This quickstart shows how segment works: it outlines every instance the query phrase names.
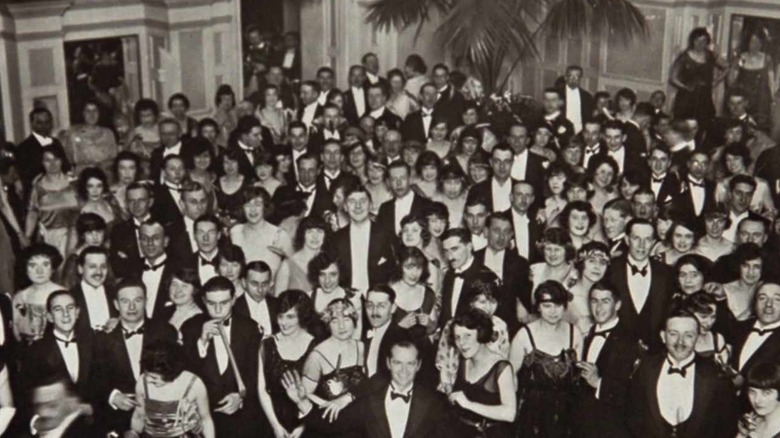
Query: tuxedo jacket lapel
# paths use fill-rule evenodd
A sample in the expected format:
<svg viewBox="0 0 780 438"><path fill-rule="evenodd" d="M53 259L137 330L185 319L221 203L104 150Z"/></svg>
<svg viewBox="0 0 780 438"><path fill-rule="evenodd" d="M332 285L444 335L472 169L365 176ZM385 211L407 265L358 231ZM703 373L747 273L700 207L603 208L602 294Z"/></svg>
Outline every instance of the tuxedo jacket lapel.
<svg viewBox="0 0 780 438"><path fill-rule="evenodd" d="M710 393L712 388L709 381L710 376L706 374L704 369L696 364L696 372L694 378L694 397L691 415L687 421L686 432L686 436L703 436L697 431L707 420L706 415L710 409L707 409L710 399Z"/></svg>
<svg viewBox="0 0 780 438"><path fill-rule="evenodd" d="M740 370L744 376L744 371L749 370L758 363L767 361L779 356L780 356L780 330L776 330L771 334L751 356ZM741 346L739 351L735 351L735 357L737 365L739 364L740 356L742 347ZM745 346L743 340L742 346ZM748 332L749 337L750 332Z"/></svg>
<svg viewBox="0 0 780 438"><path fill-rule="evenodd" d="M372 436L386 438L391 438L390 428L386 410L385 409L384 401L386 394L386 390L380 390L371 395L369 401L369 409L374 417L374 421L367 424L373 424L373 429L377 434ZM410 417L411 415L411 409L410 411Z"/></svg>
<svg viewBox="0 0 780 438"><path fill-rule="evenodd" d="M666 421L661 414L659 402L657 394L658 381L660 376L660 371L666 356L660 356L655 358L654 358L648 375L650 380L646 395L648 404L649 413L653 420L653 424L664 424Z"/></svg>
<svg viewBox="0 0 780 438"><path fill-rule="evenodd" d="M423 423L428 410L431 404L425 392L417 390L412 392L411 404L410 407L409 414L404 435L405 438L413 437L415 433Z"/></svg>

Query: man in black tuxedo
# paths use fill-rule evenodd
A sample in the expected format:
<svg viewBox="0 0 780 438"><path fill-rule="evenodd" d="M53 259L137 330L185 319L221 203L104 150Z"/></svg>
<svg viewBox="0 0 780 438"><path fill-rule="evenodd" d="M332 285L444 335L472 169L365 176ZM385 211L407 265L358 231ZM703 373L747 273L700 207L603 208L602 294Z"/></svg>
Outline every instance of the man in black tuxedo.
<svg viewBox="0 0 780 438"><path fill-rule="evenodd" d="M172 276L182 265L180 260L169 258L165 252L169 239L162 224L154 218L141 224L139 231L139 238L143 260L142 268L129 276L144 284L145 296L145 313L147 318L151 319L162 312L169 300L169 287Z"/></svg>
<svg viewBox="0 0 780 438"><path fill-rule="evenodd" d="M705 179L710 165L709 155L702 151L693 151L689 156L686 163L687 171L681 183L679 193L675 196L671 204L674 209L682 216L692 218L699 218L706 211L712 208L716 202L715 197L715 182Z"/></svg>
<svg viewBox="0 0 780 438"><path fill-rule="evenodd" d="M278 319L278 301L273 295L274 283L270 267L264 261L258 260L246 264L245 275L246 293L236 299L233 312L235 315L250 319L256 323L261 337L267 337L279 332Z"/></svg>
<svg viewBox="0 0 780 438"><path fill-rule="evenodd" d="M468 311L472 293L471 284L475 278L493 278L498 283L496 275L488 268L476 262L473 252L473 248L469 231L463 228L451 228L443 233L441 237L443 252L450 268L446 272L442 284L442 309L439 319L439 326L443 328L447 321Z"/></svg>
<svg viewBox="0 0 780 438"><path fill-rule="evenodd" d="M125 193L127 209L130 217L126 220L115 223L111 229L110 240L109 258L113 274L117 278L127 278L131 273L139 271L143 265L138 236L140 225L151 218L150 210L154 202L150 186L139 182L133 182L126 188Z"/></svg>
<svg viewBox="0 0 780 438"><path fill-rule="evenodd" d="M194 265L194 256L198 249L194 223L205 214L210 207L209 203L210 199L203 186L200 182L186 181L181 187L179 192L180 196L178 207L181 212L180 217L172 221L164 223L166 234L169 238L169 243L166 248L167 254L178 261L180 265ZM155 215L161 221L166 217Z"/></svg>
<svg viewBox="0 0 780 438"><path fill-rule="evenodd" d="M307 131L311 131L313 127L313 120L321 116L323 108L318 101L320 90L319 84L315 81L305 81L301 84L300 91L300 105L297 114L296 120L305 124Z"/></svg>
<svg viewBox="0 0 780 438"><path fill-rule="evenodd" d="M143 348L155 338L161 336L176 338L175 329L167 324L153 325L145 319L146 296L144 284L134 280L124 280L117 285L116 296L113 303L119 314L119 324L108 332L98 332L95 341L95 368L98 382L96 389L99 399L96 410L107 431L122 433L130 428L130 422L133 411L138 404L135 398L136 383L141 373L140 365Z"/></svg>
<svg viewBox="0 0 780 438"><path fill-rule="evenodd" d="M570 137L574 135L574 127L571 121L566 118L563 112L564 98L564 94L562 90L552 87L544 89L543 97L544 115L538 124L548 126L552 134L556 137Z"/></svg>
<svg viewBox="0 0 780 438"><path fill-rule="evenodd" d="M730 382L724 378L714 361L699 357L695 353L695 347L699 334L699 322L692 314L679 310L666 317L660 332L665 347L660 354L644 359L631 379L627 417L631 436L646 438L664 438L669 437L692 438L704 437L713 438L731 438L737 435L737 414L735 394Z"/></svg>
<svg viewBox="0 0 780 438"><path fill-rule="evenodd" d="M322 163L322 168L317 180L317 185L321 187L325 187L332 197L334 188L346 183L348 179L355 184L360 184L359 178L353 174L342 170L344 155L340 143L335 140L327 140L324 144L320 155L320 159Z"/></svg>
<svg viewBox="0 0 780 438"><path fill-rule="evenodd" d="M155 182L161 181L161 173L165 165L164 159L171 155L178 155L185 161L192 158L192 147L189 141L183 141L180 123L173 119L163 119L158 124L159 136L162 144L153 150L150 159L150 178Z"/></svg>
<svg viewBox="0 0 780 438"><path fill-rule="evenodd" d="M750 210L750 205L757 186L756 180L752 176L739 174L731 177L728 184L729 192L727 205L729 212L729 216L730 226L723 231L723 237L735 243L736 239L737 229L742 220L749 218L753 220L758 220L761 216Z"/></svg>
<svg viewBox="0 0 780 438"><path fill-rule="evenodd" d="M626 225L632 216L631 205L628 201L620 198L616 198L607 202L604 207L602 221L602 226L609 248L611 258L618 257L624 255L628 252L628 244L626 241Z"/></svg>
<svg viewBox="0 0 780 438"><path fill-rule="evenodd" d="M748 217L738 223L735 244L739 245L750 243L757 245L760 249L762 256L762 262L761 277L763 281L780 281L780 260L776 257L777 251L774 246L769 243L770 222L761 217ZM740 278L740 265L735 251L718 258L714 264L712 281L724 284Z"/></svg>
<svg viewBox="0 0 780 438"><path fill-rule="evenodd" d="M401 127L401 132L405 140L413 140L426 143L428 139L431 126L434 119L440 120L446 117L441 107L437 107L438 91L435 85L431 83L425 83L420 90L421 100L421 105L420 109L409 114L405 118Z"/></svg>
<svg viewBox="0 0 780 438"><path fill-rule="evenodd" d="M369 378L376 376L384 380L390 380L390 373L385 359L389 353L392 345L399 340L409 339L409 332L391 320L396 308L396 292L386 284L378 284L370 288L367 293L364 304L366 316L369 323L362 335L362 340L365 346L364 352L367 374ZM424 315L416 315L417 320L414 325L418 324L420 319L425 319Z"/></svg>
<svg viewBox="0 0 780 438"><path fill-rule="evenodd" d="M518 300L527 309L531 309L531 287L528 261L509 248L514 237L511 219L508 213L491 213L487 219L487 236L488 244L486 248L474 253L475 263L482 265L494 272L501 282L500 294L496 297L497 303L496 315L507 323L510 338L519 328L519 323L516 312Z"/></svg>
<svg viewBox="0 0 780 438"><path fill-rule="evenodd" d="M182 186L186 177L186 170L184 161L182 157L178 155L168 155L163 160L163 171L161 175L161 182L155 182L153 195L154 201L151 207L151 214L163 221L166 226L175 222L179 222L183 221L181 198Z"/></svg>
<svg viewBox="0 0 780 438"><path fill-rule="evenodd" d="M345 194L345 201L349 218L349 224L335 233L332 240L332 254L342 262L344 284L361 293L366 292L370 285L386 283L395 272L396 266L396 258L394 253L395 235L368 218L371 208L371 196L364 186L357 186Z"/></svg>
<svg viewBox="0 0 780 438"><path fill-rule="evenodd" d="M255 437L263 422L257 391L258 358L261 336L254 321L232 313L235 300L235 288L232 282L226 278L218 276L212 279L203 286L205 307L208 313L208 318L192 318L184 323L181 329L189 361L203 381L207 389L217 437ZM231 363L229 349L235 362ZM234 366L238 369L238 375L233 370Z"/></svg>
<svg viewBox="0 0 780 438"><path fill-rule="evenodd" d="M658 335L671 304L672 288L672 274L670 269L663 263L650 259L650 252L655 242L655 228L651 222L643 219L633 219L625 226L628 242L628 251L626 255L613 259L607 277L614 286L620 296L622 304L619 313L620 320L627 330L653 352L661 348Z"/></svg>
<svg viewBox="0 0 780 438"><path fill-rule="evenodd" d="M724 327L724 334L733 339L734 351L732 358L732 366L744 380L754 365L764 362L777 364L780 359L780 309L780 284L772 282L760 284L756 292L754 303L755 317L745 321L735 322L729 327Z"/></svg>
<svg viewBox="0 0 780 438"><path fill-rule="evenodd" d="M394 199L384 202L380 207L377 216L377 225L387 233L394 236L398 236L401 230L400 222L406 216L410 214L422 216L432 202L411 190L411 169L407 164L402 161L395 161L388 166L386 180Z"/></svg>
<svg viewBox="0 0 780 438"><path fill-rule="evenodd" d="M530 262L528 263L534 263L543 259L538 248L537 244L540 240L544 231L544 224L536 220L536 210L533 206L535 201L535 191L532 185L526 181L521 180L513 184L511 198L511 203L512 207L508 212L511 218L514 237L514 249L516 253Z"/></svg>
<svg viewBox="0 0 780 438"><path fill-rule="evenodd" d="M546 166L544 158L536 154L530 152L529 147L530 141L529 130L527 126L520 123L514 123L509 129L506 140L514 153L513 161L510 175L513 180L529 182L533 188L535 193L544 193L545 185Z"/></svg>
<svg viewBox="0 0 780 438"><path fill-rule="evenodd" d="M450 81L450 72L448 67L443 64L438 64L433 67L431 79L437 90L437 98L436 107L448 120L451 127L462 125L462 117L466 104L466 100L462 93L453 86Z"/></svg>
<svg viewBox="0 0 780 438"><path fill-rule="evenodd" d="M290 185L279 187L275 192L272 198L273 205L281 205L286 199L290 199L294 194L303 193L308 194L305 200L306 206L305 216L307 216L323 218L325 212L333 209L332 196L324 184L318 184L319 162L318 156L313 154L304 154L299 157L297 163L298 173L298 177L295 185ZM273 215L272 223L278 223L285 218L278 215Z"/></svg>
<svg viewBox="0 0 780 438"><path fill-rule="evenodd" d="M640 176L639 180L642 180L641 175L647 175L647 165L645 159L642 155L642 150L629 145L626 141L627 137L626 132L626 124L617 120L611 120L604 123L603 129L606 147L602 149L602 154L612 157L618 165L620 175L627 173Z"/></svg>
<svg viewBox="0 0 780 438"><path fill-rule="evenodd" d="M650 171L646 178L647 184L645 185L651 189L655 196L656 204L660 207L668 207L680 191L680 182L676 173L669 171L672 163L671 151L667 145L663 143L657 143L651 151L648 160Z"/></svg>
<svg viewBox="0 0 780 438"><path fill-rule="evenodd" d="M381 143L378 152L384 155L384 164L387 166L397 161L403 161L402 153L403 145L403 138L400 132L396 130L389 129L381 139Z"/></svg>
<svg viewBox="0 0 780 438"><path fill-rule="evenodd" d="M329 141L335 141L338 143L345 139L345 131L350 125L344 122L340 108L334 104L330 103L326 103L323 107L322 116L321 115L322 124L318 129L310 134L309 139L310 145L317 150L321 151L325 143Z"/></svg>
<svg viewBox="0 0 780 438"><path fill-rule="evenodd" d="M402 120L399 116L393 113L385 107L388 99L388 93L389 91L379 84L372 84L367 87L367 98L369 115L375 119L377 124L382 123L389 127L389 129L396 130L400 129Z"/></svg>
<svg viewBox="0 0 780 438"><path fill-rule="evenodd" d="M287 137L290 144L292 156L292 171L287 174L287 181L288 185L295 185L298 175L298 171L297 160L303 155L308 153L310 154L319 155L320 151L320 145L315 145L310 142L310 135L307 127L303 122L297 121L292 121L288 127Z"/></svg>
<svg viewBox="0 0 780 438"><path fill-rule="evenodd" d="M273 148L273 139L271 131L266 127L262 126L257 118L253 116L244 116L239 119L236 128L230 139L228 146L228 150L233 150L237 152L230 158L238 158L238 162L239 172L247 179L255 179L255 164L258 160L258 155L265 150L269 150Z"/></svg>
<svg viewBox="0 0 780 438"><path fill-rule="evenodd" d="M356 433L367 438L447 438L455 436L447 406L442 395L415 382L423 360L415 344L409 341L399 341L392 345L385 359L391 377L390 381L379 384L379 388L361 399L354 400L340 413L335 421L330 422L320 408L316 408L308 398L307 391L298 372L287 373L283 378L283 383L288 395L304 416L306 427L318 436L343 436L350 433Z"/></svg>
<svg viewBox="0 0 780 438"><path fill-rule="evenodd" d="M333 69L327 66L323 66L318 68L316 74L315 73L316 80L320 86L320 95L318 99L318 103L323 106L327 104L330 93L335 89L335 73Z"/></svg>
<svg viewBox="0 0 780 438"><path fill-rule="evenodd" d="M387 79L380 76L380 66L378 56L374 53L368 51L361 59L361 65L365 68L368 84L380 84L389 89L389 83Z"/></svg>
<svg viewBox="0 0 780 438"><path fill-rule="evenodd" d="M631 197L631 216L637 218L649 220L654 222L657 216L659 209L656 203L655 194L649 188L641 187L635 191Z"/></svg>
<svg viewBox="0 0 780 438"><path fill-rule="evenodd" d="M490 164L492 171L492 176L488 179L471 187L468 193L467 199L481 198L487 203L488 211L493 212L500 212L509 210L511 206L510 198L513 184L518 181L510 178L510 174L513 167L514 159L514 154L510 146L505 143L499 143L493 147L491 153Z"/></svg>
<svg viewBox="0 0 780 438"><path fill-rule="evenodd" d="M29 115L29 120L32 132L28 137L17 145L15 151L15 165L23 186L24 202L28 202L33 180L44 171L42 161L44 150L49 147L59 149L59 156L66 157L64 149L59 140L51 136L53 128L53 118L51 112L45 108L34 108ZM67 172L71 166L63 161L63 171Z"/></svg>
<svg viewBox="0 0 780 438"><path fill-rule="evenodd" d="M344 103L343 110L344 116L349 124L356 127L360 118L365 115L368 109L368 94L366 88L367 82L366 69L361 65L354 65L349 68L349 89L344 94Z"/></svg>
<svg viewBox="0 0 780 438"><path fill-rule="evenodd" d="M214 215L208 214L202 216L195 220L194 227L194 233L197 247L196 251L189 260L183 260L181 264L186 266L188 263L197 270L201 286L212 278L218 275L218 269L220 257L220 232L222 224L220 220Z"/></svg>
<svg viewBox="0 0 780 438"><path fill-rule="evenodd" d="M588 118L583 121L583 129L580 134L584 144L584 148L582 156L582 160L580 164L583 168L587 169L590 159L594 156L602 154L606 149L603 139L602 131L603 125L603 121L598 118Z"/></svg>
<svg viewBox="0 0 780 438"><path fill-rule="evenodd" d="M644 353L635 337L624 329L617 314L622 304L620 297L615 288L603 282L594 284L589 294L589 309L595 323L585 335L582 361L576 364L580 368L585 385L577 396L577 407L573 410L575 414L574 423L579 435L585 438L620 438L628 436L625 417L629 402L628 393L631 377Z"/></svg>
<svg viewBox="0 0 780 438"><path fill-rule="evenodd" d="M72 291L73 296L80 311L77 324L80 333L91 335L92 330L98 330L108 327L113 327L118 315L116 309L112 306L113 298L113 289L105 284L108 271L108 250L102 247L91 246L82 250L78 257L78 271L81 276L81 281Z"/></svg>
<svg viewBox="0 0 780 438"><path fill-rule="evenodd" d="M595 106L592 94L581 88L581 81L584 73L583 68L577 65L567 66L565 77L565 85L563 90L564 100L564 114L566 118L572 122L575 134L583 130L585 121L591 118Z"/></svg>
<svg viewBox="0 0 780 438"><path fill-rule="evenodd" d="M68 382L78 396L87 403L95 402L95 374L100 370L95 367L94 344L94 337L77 331L80 309L73 295L65 290L52 293L47 300L46 308L47 312L46 317L52 326L40 340L34 342L25 352L22 368L26 390L31 391L53 376Z"/></svg>

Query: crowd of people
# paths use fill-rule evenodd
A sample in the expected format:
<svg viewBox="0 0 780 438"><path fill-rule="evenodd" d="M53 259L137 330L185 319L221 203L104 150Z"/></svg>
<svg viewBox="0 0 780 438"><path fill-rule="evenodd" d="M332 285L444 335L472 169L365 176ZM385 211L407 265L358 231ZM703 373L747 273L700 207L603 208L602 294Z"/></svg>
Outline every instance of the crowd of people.
<svg viewBox="0 0 780 438"><path fill-rule="evenodd" d="M580 87L584 69L571 65L537 103L481 96L477 81L440 63L430 69L418 54L383 75L376 54L369 53L348 70L348 89L337 90L334 70L322 66L313 80L297 80L290 69L301 62L293 34L283 55L265 56L260 32L251 37L257 52L247 58L253 88L240 102L229 85L218 87L213 118L193 119L186 94L170 95L165 114L152 99L135 102L133 122L102 126L99 102L84 101L83 122L53 137L51 113L43 107L30 112L30 137L0 150L0 291L0 429L11 436L296 438L300 437L467 438L658 437L767 438L780 437L780 220L780 150L765 133L773 119L748 83L760 41L749 40L750 52L731 65L708 50L709 34L697 28L672 68L670 83L677 89L669 115L664 91L641 103L632 89L592 94ZM712 88L721 79L730 81L727 117L715 117Z"/></svg>

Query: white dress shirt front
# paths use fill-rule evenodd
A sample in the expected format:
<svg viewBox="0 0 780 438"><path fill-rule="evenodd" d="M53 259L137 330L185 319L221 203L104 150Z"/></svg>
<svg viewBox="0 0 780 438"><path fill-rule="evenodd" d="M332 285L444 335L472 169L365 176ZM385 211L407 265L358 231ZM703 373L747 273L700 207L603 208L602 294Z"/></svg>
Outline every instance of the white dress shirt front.
<svg viewBox="0 0 780 438"><path fill-rule="evenodd" d="M492 194L493 212L500 212L507 211L511 206L511 202L512 180L508 178L502 185L495 178L491 178L491 188Z"/></svg>
<svg viewBox="0 0 780 438"><path fill-rule="evenodd" d="M220 374L224 374L229 364L229 356L225 347L225 343L230 347L231 339L231 334L230 332L231 324L229 319L228 324L223 326L222 332L225 334L225 340L221 339L221 336L214 336L209 342L213 342L215 350L215 354L219 372ZM206 358L208 347L208 342L203 342L201 339L198 338L197 345L200 358Z"/></svg>
<svg viewBox="0 0 780 438"><path fill-rule="evenodd" d="M571 87L567 86L565 87L566 109L566 118L571 121L574 127L574 134L579 133L583 127L582 118L581 97L579 88L572 89Z"/></svg>
<svg viewBox="0 0 780 438"><path fill-rule="evenodd" d="M497 252L488 246L485 250L485 256L484 265L489 269L494 272L499 279L503 279L503 266L505 258L506 250L502 250Z"/></svg>
<svg viewBox="0 0 780 438"><path fill-rule="evenodd" d="M658 400L660 414L669 425L675 426L687 420L690 416L693 410L694 393L695 371L695 364L691 364L695 359L695 354L692 354L689 358L679 363L672 358L668 356L662 365L656 388L656 393ZM670 368L674 368L685 369L685 376L676 373L672 374L668 372Z"/></svg>
<svg viewBox="0 0 780 438"><path fill-rule="evenodd" d="M359 224L354 222L350 224L350 251L351 259L352 283L351 287L362 293L366 292L369 286L368 265L368 259L371 222L367 220Z"/></svg>
<svg viewBox="0 0 780 438"><path fill-rule="evenodd" d="M623 174L625 170L625 146L621 146L618 150L614 151L610 150L608 151L608 155L614 159L618 165L619 173Z"/></svg>
<svg viewBox="0 0 780 438"><path fill-rule="evenodd" d="M529 217L526 215L520 215L516 210L512 209L512 218L513 222L516 248L518 254L526 259L529 259L530 253L529 231L530 221Z"/></svg>
<svg viewBox="0 0 780 438"><path fill-rule="evenodd" d="M79 361L78 344L72 341L74 337L74 333L72 332L66 336L63 335L56 330L54 332L55 340L64 362L67 370L72 382L76 383L78 381L79 369Z"/></svg>
<svg viewBox="0 0 780 438"><path fill-rule="evenodd" d="M365 92L362 87L351 87L353 98L355 103L356 111L358 117L362 117L365 113L366 109L366 105Z"/></svg>
<svg viewBox="0 0 780 438"><path fill-rule="evenodd" d="M620 319L616 318L603 325L596 324L595 327L594 336L586 352L585 351L586 362L594 364L596 363L610 333L605 333L603 332L608 332L616 327ZM602 335L598 334L603 333Z"/></svg>
<svg viewBox="0 0 780 438"><path fill-rule="evenodd" d="M369 330L370 339L366 363L368 377L372 377L378 371L379 355L379 351L382 340L391 322L387 321L383 326Z"/></svg>
<svg viewBox="0 0 780 438"><path fill-rule="evenodd" d="M706 193L705 192L705 188L695 184L703 184L703 180L696 181L690 176L687 184L690 190L694 209L695 216L699 216L702 212L704 205Z"/></svg>
<svg viewBox="0 0 780 438"><path fill-rule="evenodd" d="M756 331L751 332L746 339L740 352L739 363L739 370L741 371L744 366L755 353L772 334L771 330L777 329L780 328L780 322L778 322L764 326L757 320L754 325L754 329L765 330L770 330L765 332L762 334Z"/></svg>
<svg viewBox="0 0 780 438"><path fill-rule="evenodd" d="M409 398L409 403L398 397L392 400L391 393L393 392L402 393L399 391L394 391L392 383L387 390L384 406L390 429L391 438L404 438L410 412L412 388L403 394Z"/></svg>
<svg viewBox="0 0 780 438"><path fill-rule="evenodd" d="M432 121L433 109L428 109L422 106L421 110L424 133L426 140L431 135L429 134L430 130L431 123Z"/></svg>
<svg viewBox="0 0 780 438"><path fill-rule="evenodd" d="M305 107L302 115L301 120L307 127L307 128L311 129L313 120L314 120L319 103L315 99L315 101Z"/></svg>
<svg viewBox="0 0 780 438"><path fill-rule="evenodd" d="M394 216L395 232L396 234L400 233L401 229L401 220L411 212L411 210L414 198L414 192L410 190L404 197L400 198L396 198L394 202L395 206L395 218Z"/></svg>
<svg viewBox="0 0 780 438"><path fill-rule="evenodd" d="M510 173L510 177L516 180L526 180L527 172L527 167L529 151L526 148L522 153L514 155L514 159Z"/></svg>
<svg viewBox="0 0 780 438"><path fill-rule="evenodd" d="M451 305L452 317L454 317L457 310L459 301L464 283L463 278L456 276L453 283L453 287L451 299ZM470 268L474 261L473 256L470 256L469 260L467 261L461 269L456 269L454 272L457 274L461 274Z"/></svg>
<svg viewBox="0 0 780 438"><path fill-rule="evenodd" d="M629 255L627 259L630 264L634 265L638 270L647 269L646 275L643 276L639 273L633 274L631 266L626 265L628 284L630 294L637 313L641 313L642 310L649 296L652 272L650 263L648 259L641 262L636 261Z"/></svg>
<svg viewBox="0 0 780 438"><path fill-rule="evenodd" d="M258 303L248 292L246 295L246 301L248 306L250 317L262 328L263 336L270 336L273 332L270 313L268 306L267 300L264 299Z"/></svg>
<svg viewBox="0 0 780 438"><path fill-rule="evenodd" d="M198 271L201 284L205 284L209 280L217 275L216 268L213 264L208 264L205 262L216 262L216 258L218 254L218 250L214 250L211 255L207 255L200 251L199 250L197 254L198 262Z"/></svg>
<svg viewBox="0 0 780 438"><path fill-rule="evenodd" d="M92 328L96 328L105 325L110 318L109 304L105 293L105 289L102 285L98 288L94 288L82 279L81 286L89 317L89 321Z"/></svg>
<svg viewBox="0 0 780 438"><path fill-rule="evenodd" d="M738 226L741 221L749 216L749 211L747 210L739 215L734 215L734 211L730 211L729 216L731 221L730 227L724 230L722 236L732 242L736 243L736 237Z"/></svg>
<svg viewBox="0 0 780 438"><path fill-rule="evenodd" d="M145 303L146 316L151 319L154 315L153 314L157 297L162 279L162 275L165 267L166 256L162 255L155 263L156 269L144 269L142 276L142 281L146 288L146 305ZM144 263L150 266L149 261L145 259Z"/></svg>

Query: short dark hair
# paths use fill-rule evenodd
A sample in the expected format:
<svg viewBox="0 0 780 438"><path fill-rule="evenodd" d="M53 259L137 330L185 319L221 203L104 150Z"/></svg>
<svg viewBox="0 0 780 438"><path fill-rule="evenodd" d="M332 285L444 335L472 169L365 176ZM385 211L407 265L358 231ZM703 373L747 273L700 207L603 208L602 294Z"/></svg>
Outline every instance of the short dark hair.
<svg viewBox="0 0 780 438"><path fill-rule="evenodd" d="M749 261L759 259L763 260L764 256L762 250L756 243L743 243L738 246L737 247L734 252L734 261L737 266L740 266Z"/></svg>
<svg viewBox="0 0 780 438"><path fill-rule="evenodd" d="M130 277L128 278L123 278L116 284L115 288L115 292L114 297L118 298L120 292L125 289L132 288L140 288L143 292L144 296L146 296L146 285L138 278L134 278Z"/></svg>
<svg viewBox="0 0 780 438"><path fill-rule="evenodd" d="M109 254L107 249L103 247L95 246L88 246L81 251L78 256L77 261L78 266L84 266L86 260L89 255L104 255L108 261Z"/></svg>
<svg viewBox="0 0 780 438"><path fill-rule="evenodd" d="M564 306L566 309L572 298L572 294L559 282L555 280L547 280L539 285L534 292L534 301L536 304L536 311L539 313L540 305L545 302L551 302L555 304Z"/></svg>
<svg viewBox="0 0 780 438"><path fill-rule="evenodd" d="M309 281L315 286L319 287L319 276L322 271L335 264L339 270L340 276L339 275L340 282L343 281L343 275L341 275L344 271L337 257L326 251L322 251L312 258L308 264L307 268Z"/></svg>
<svg viewBox="0 0 780 438"><path fill-rule="evenodd" d="M159 374L164 382L171 382L177 378L185 368L182 348L175 340L163 339L158 339L151 343L143 349L141 357L141 368L144 373L152 373Z"/></svg>
<svg viewBox="0 0 780 438"><path fill-rule="evenodd" d="M631 89L627 88L623 88L618 90L615 96L616 100L623 98L630 101L630 103L633 107L637 102L637 97L636 93Z"/></svg>
<svg viewBox="0 0 780 438"><path fill-rule="evenodd" d="M395 304L396 298L396 292L387 284L376 284L368 289L366 296L366 300L369 293L382 293L388 296L390 302Z"/></svg>
<svg viewBox="0 0 780 438"><path fill-rule="evenodd" d="M273 205L271 196L265 188L258 186L249 185L244 187L241 192L242 206L258 198L263 201L264 214L266 218L273 212Z"/></svg>
<svg viewBox="0 0 780 438"><path fill-rule="evenodd" d="M451 238L457 238L461 243L466 244L471 243L471 234L469 230L465 228L461 227L455 228L450 228L445 231L440 237L440 241L443 242Z"/></svg>
<svg viewBox="0 0 780 438"><path fill-rule="evenodd" d="M107 223L103 217L95 213L88 212L86 213L81 213L76 220L76 227L79 243L83 243L85 234L94 231L107 231Z"/></svg>
<svg viewBox="0 0 780 438"><path fill-rule="evenodd" d="M300 326L307 330L316 317L314 310L313 303L310 297L303 291L295 289L291 289L283 292L278 296L278 306L277 315L281 315L294 308L298 317Z"/></svg>
<svg viewBox="0 0 780 438"><path fill-rule="evenodd" d="M573 201L567 203L560 215L561 227L568 231L569 227L570 216L573 211L578 211L586 213L588 220L588 227L589 229L597 223L597 216L589 202L585 201Z"/></svg>
<svg viewBox="0 0 780 438"><path fill-rule="evenodd" d="M235 130L239 136L244 135L250 133L253 129L257 127L261 127L260 121L256 117L249 115L241 117L238 121L237 126Z"/></svg>
<svg viewBox="0 0 780 438"><path fill-rule="evenodd" d="M272 273L270 266L264 261L260 260L250 261L246 266L245 270L246 272L253 271L259 273Z"/></svg>
<svg viewBox="0 0 780 438"><path fill-rule="evenodd" d="M756 180L751 176L742 174L738 174L731 177L729 184L729 190L730 192L734 190L738 184L745 184L751 187L751 189L755 191L757 184Z"/></svg>
<svg viewBox="0 0 780 438"><path fill-rule="evenodd" d="M494 327L492 319L486 314L480 310L476 309L469 309L468 311L455 317L452 321L452 329L450 333L451 338L450 340L452 345L457 345L454 341L455 329L458 326L471 330L477 330L477 342L481 344L487 344L493 341L494 337Z"/></svg>
<svg viewBox="0 0 780 438"><path fill-rule="evenodd" d="M24 250L23 255L24 267L28 264L30 260L36 257L45 257L49 259L53 270L55 272L63 261L63 257L55 247L47 243L39 242L31 245Z"/></svg>
<svg viewBox="0 0 780 438"><path fill-rule="evenodd" d="M432 237L428 228L427 220L424 216L412 213L410 213L402 218L400 224L401 229L408 224L417 223L421 228L421 238L423 246L427 246L430 242L431 238Z"/></svg>
<svg viewBox="0 0 780 438"><path fill-rule="evenodd" d="M325 239L327 239L330 231L328 224L321 218L315 215L303 218L296 229L296 232L294 238L293 246L295 250L299 250L303 248L305 241L306 232L310 230L321 230L325 235Z"/></svg>
<svg viewBox="0 0 780 438"><path fill-rule="evenodd" d="M575 257L575 250L569 232L561 227L552 227L545 230L540 241L540 246L543 247L548 244L557 245L563 247L565 250L565 258L566 262L571 262Z"/></svg>
<svg viewBox="0 0 780 438"><path fill-rule="evenodd" d="M598 290L602 290L609 291L612 297L615 302L622 302L620 295L615 287L607 281L602 280L593 284L588 294L589 299L592 295L593 291Z"/></svg>
<svg viewBox="0 0 780 438"><path fill-rule="evenodd" d="M704 291L697 291L686 298L684 305L685 305L685 309L694 314L702 314L709 315L713 314L718 310L713 306L717 306L717 302L712 295Z"/></svg>
<svg viewBox="0 0 780 438"><path fill-rule="evenodd" d="M425 62L421 56L417 54L412 54L407 57L404 65L410 67L415 71L419 73L423 74L427 73L427 66Z"/></svg>
<svg viewBox="0 0 780 438"><path fill-rule="evenodd" d="M235 286L232 281L222 276L215 276L206 282L203 286L203 291L204 295L213 292L229 291L231 296L235 296Z"/></svg>
<svg viewBox="0 0 780 438"><path fill-rule="evenodd" d="M773 362L761 362L751 368L747 375L746 387L751 388L775 390L779 392L778 397L780 400L780 364Z"/></svg>
<svg viewBox="0 0 780 438"><path fill-rule="evenodd" d="M78 303L75 299L75 296L71 292L67 290L62 289L53 292L47 297L46 304L46 311L51 312L51 308L54 300L61 296L67 296L71 297L74 301L75 304L78 308Z"/></svg>
<svg viewBox="0 0 780 438"><path fill-rule="evenodd" d="M119 175L119 170L118 172L119 164L123 161L131 161L135 164L137 171L137 176L141 171L141 161L140 157L136 154L130 151L120 151L115 158L112 166L112 170L116 179L118 179Z"/></svg>
<svg viewBox="0 0 780 438"><path fill-rule="evenodd" d="M242 248L234 244L227 244L220 248L216 262L217 260L218 265L224 261L234 263L238 263L241 265L242 271L241 275L242 277L245 269L246 260L245 255Z"/></svg>
<svg viewBox="0 0 780 438"><path fill-rule="evenodd" d="M191 267L183 267L174 271L172 277L192 286L193 286L194 290L194 296L198 296L200 292L201 287L201 283L199 273L197 268Z"/></svg>
<svg viewBox="0 0 780 438"><path fill-rule="evenodd" d="M173 102L176 100L180 100L185 106L188 110L190 107L190 101L186 95L182 93L178 92L180 93L175 93L169 97L167 104L167 105L169 109L173 106Z"/></svg>
<svg viewBox="0 0 780 438"><path fill-rule="evenodd" d="M136 125L141 125L141 113L145 111L151 111L155 117L155 118L159 118L160 112L159 107L156 101L148 98L142 98L137 101L134 106L134 121Z"/></svg>
<svg viewBox="0 0 780 438"><path fill-rule="evenodd" d="M677 305L679 306L673 306L664 321L664 330L668 322L668 321L674 318L689 318L696 322L697 332L699 331L700 325L698 318L683 306Z"/></svg>
<svg viewBox="0 0 780 438"><path fill-rule="evenodd" d="M402 278L403 272L403 265L408 259L420 265L422 272L419 281L421 284L425 284L430 275L429 264L429 260L421 250L415 247L403 247L398 250L398 263L394 280L398 281Z"/></svg>

